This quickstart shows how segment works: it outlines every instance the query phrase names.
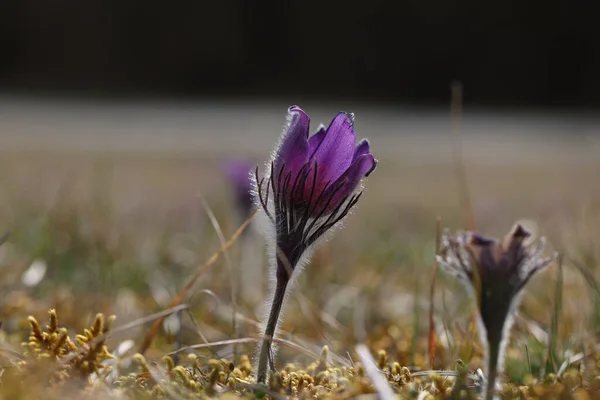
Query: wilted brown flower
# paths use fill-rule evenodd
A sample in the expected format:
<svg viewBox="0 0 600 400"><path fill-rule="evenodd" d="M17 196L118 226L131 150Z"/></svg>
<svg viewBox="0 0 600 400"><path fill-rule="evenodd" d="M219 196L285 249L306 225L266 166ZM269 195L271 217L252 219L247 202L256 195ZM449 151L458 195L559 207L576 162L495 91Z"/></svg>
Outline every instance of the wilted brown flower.
<svg viewBox="0 0 600 400"><path fill-rule="evenodd" d="M488 346L488 391L486 398L493 396L495 374L503 369L503 356L513 321L513 315L518 306L523 289L531 277L537 272L550 264L554 257L541 257L546 242L543 237L535 244L530 243L532 234L517 223L502 241L489 238L474 232L458 232L454 238L446 235L442 238L443 249L438 259L440 265L463 282L468 291L476 300L480 318L480 334L483 343Z"/></svg>

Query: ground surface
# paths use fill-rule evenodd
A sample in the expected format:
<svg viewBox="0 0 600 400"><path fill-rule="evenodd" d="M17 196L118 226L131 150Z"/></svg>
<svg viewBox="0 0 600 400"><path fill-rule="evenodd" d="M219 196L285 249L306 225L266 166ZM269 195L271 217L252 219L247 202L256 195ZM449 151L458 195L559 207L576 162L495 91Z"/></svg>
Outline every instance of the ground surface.
<svg viewBox="0 0 600 400"><path fill-rule="evenodd" d="M229 160L244 157L262 165L282 130L287 104L173 103L58 102L0 99L0 228L12 234L0 249L1 309L3 347L22 353L19 343L28 337L27 315L34 315L42 324L49 308L56 308L63 326L75 333L92 323L96 312L116 315L115 327L164 309L202 263L220 247L220 241L202 205L202 199L215 214L227 239L240 223L222 166ZM446 110L405 110L362 105L300 104L312 117L313 124L328 123L339 107L355 112L358 137L369 137L380 166L367 183L364 197L344 228L322 247L296 285L283 323L284 337L300 345L305 351L282 345L278 363L295 362L306 367L326 344L336 366L350 361L356 344L365 341L373 351L385 350L389 358L414 372L431 368L427 353L429 290L433 264L436 216L451 230L465 228L465 214L454 161L459 142L476 228L491 236L503 236L516 220L522 220L539 235L548 236L550 248L565 252L564 289L558 334L556 370L571 356L590 350L597 340L598 322L594 294L573 266L580 263L595 275L600 255L597 243L600 231L600 120L584 114L503 114L466 111L457 137ZM260 236L252 229L227 255L204 274L187 300L194 317L169 318L146 356L155 361L179 345L257 336L255 322L262 314L267 275ZM547 376L547 358L555 299L556 267L551 267L529 285L508 356L507 378L519 386ZM435 319L439 337L435 368L456 369L455 359L462 359L471 371L481 366L481 349L467 328L472 304L455 281L443 277L435 293ZM150 326L139 324L108 339L110 350L131 339L135 346L121 357L132 357ZM198 352L201 357L233 358L234 347L225 345ZM595 365L592 356L584 358L586 386L593 380ZM35 263L46 267L40 280L23 278ZM232 283L238 312L237 332L232 332ZM253 354L253 344L239 344L237 353Z"/></svg>

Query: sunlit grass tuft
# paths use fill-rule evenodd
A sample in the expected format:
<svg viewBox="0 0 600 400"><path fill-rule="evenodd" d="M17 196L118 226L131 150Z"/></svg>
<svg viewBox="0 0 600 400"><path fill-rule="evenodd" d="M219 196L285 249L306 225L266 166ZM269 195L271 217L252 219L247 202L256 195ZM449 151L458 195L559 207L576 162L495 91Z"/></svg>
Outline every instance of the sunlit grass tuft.
<svg viewBox="0 0 600 400"><path fill-rule="evenodd" d="M471 324L473 305L458 284L439 274L431 304L429 287L436 244L435 222L438 215L451 230L465 228L450 163L416 165L383 155L377 174L369 181L368 194L347 221L347 227L321 249L297 284L303 291L292 291L282 330L280 348L277 373L267 387L253 382L252 352L258 338L257 321L262 317L265 281L237 291L237 344L233 342L231 284L226 264L220 259L193 284L183 302L186 308L160 325L144 356L136 355L157 316L125 328L130 323L166 310L202 264L223 245L196 196L201 193L227 239L240 227L229 191L224 186L213 157L201 162L157 155L109 156L102 163L77 155L37 154L42 171L32 169L24 155L3 157L0 232L12 232L0 249L0 352L1 366L0 398L65 399L251 397L345 398L378 392L354 348L364 343L377 363L376 368L397 396L409 398L473 397L483 381L477 370L483 367L484 353ZM562 300L557 302L557 269L533 279L527 289L508 348L503 393L506 398L596 398L600 392L598 332L600 328L600 260L598 243L600 220L598 165L513 162L504 165L468 164L473 212L479 229L499 236L514 219L535 219L539 233L549 238L549 247L564 254L562 272ZM247 234L232 243L229 252L234 272L242 265L260 272L265 266L261 244L251 224ZM117 316L101 349L83 342L93 331L97 313ZM430 363L429 310L435 327L435 364ZM35 263L46 266L42 279L22 278ZM72 353L69 342L83 352L66 363L60 361ZM58 322L47 321L49 308L57 310ZM199 344L205 347L191 348L165 359L168 353ZM554 354L551 372L547 363L550 348ZM30 325L27 316L33 315L39 329ZM239 358L234 362L234 344ZM30 347L32 332L36 345ZM103 331L109 318L103 317Z"/></svg>

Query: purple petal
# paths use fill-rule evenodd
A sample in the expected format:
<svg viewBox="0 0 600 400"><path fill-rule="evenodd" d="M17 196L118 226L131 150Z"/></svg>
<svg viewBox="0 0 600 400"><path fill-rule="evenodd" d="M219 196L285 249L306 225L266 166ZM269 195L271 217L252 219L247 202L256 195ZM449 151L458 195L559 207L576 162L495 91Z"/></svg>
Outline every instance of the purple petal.
<svg viewBox="0 0 600 400"><path fill-rule="evenodd" d="M329 181L333 182L339 178L350 166L352 162L356 142L356 138L353 126L353 115L342 112L340 112L332 121L328 128L322 141L315 152L314 158L318 165L318 182L317 186L321 186Z"/></svg>
<svg viewBox="0 0 600 400"><path fill-rule="evenodd" d="M367 176L376 168L377 162L372 154L365 154L358 157L354 163L339 177L337 181L326 190L333 191L341 185L341 187L335 194L327 207L327 211L331 212L348 196L355 191L362 178ZM324 196L325 199L329 199L329 196Z"/></svg>
<svg viewBox="0 0 600 400"><path fill-rule="evenodd" d="M293 178L307 161L308 151L308 141L310 118L304 111L297 106L291 106L288 111L288 116L289 124L287 129L282 138L274 163L275 174L279 172L283 164L285 166L285 173L291 171Z"/></svg>
<svg viewBox="0 0 600 400"><path fill-rule="evenodd" d="M313 136L311 136L308 142L309 149L308 152L308 157L309 159L314 156L315 151L318 149L326 135L326 131L325 126L321 125Z"/></svg>
<svg viewBox="0 0 600 400"><path fill-rule="evenodd" d="M363 139L355 149L354 155L352 161L353 164L359 156L371 153L370 152L370 145L368 140L367 139Z"/></svg>

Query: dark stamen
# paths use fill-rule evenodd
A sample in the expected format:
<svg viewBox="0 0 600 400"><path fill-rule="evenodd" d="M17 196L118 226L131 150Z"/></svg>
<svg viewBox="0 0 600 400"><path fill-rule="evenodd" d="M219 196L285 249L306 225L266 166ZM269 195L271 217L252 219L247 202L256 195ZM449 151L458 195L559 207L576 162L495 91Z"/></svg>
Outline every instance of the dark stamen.
<svg viewBox="0 0 600 400"><path fill-rule="evenodd" d="M302 167L299 173L292 189L289 203L290 213L292 217L291 222L292 230L302 229L305 224L307 220L302 216L298 215L295 204L298 204L297 199L302 199L302 203L304 208L308 208L305 202L304 195L307 180L310 173L310 168L308 163ZM310 205L310 199L308 203Z"/></svg>
<svg viewBox="0 0 600 400"><path fill-rule="evenodd" d="M519 283L513 290L514 295L515 294L520 292L532 277L540 268L538 267L533 267L527 274Z"/></svg>
<svg viewBox="0 0 600 400"><path fill-rule="evenodd" d="M318 220L322 217L334 197L337 193L343 186L347 182L341 182L330 195L324 207L321 207L318 214L314 218L310 225L305 231L303 238L306 238L308 232L312 229L316 222ZM320 200L322 195L327 191L327 186L321 194L315 205L315 209ZM329 181L328 184L329 186Z"/></svg>
<svg viewBox="0 0 600 400"><path fill-rule="evenodd" d="M257 193L261 204L268 218L273 222L275 222L275 220L269 211L268 207L269 185L267 184L266 194L263 198L263 189L264 177L259 180L258 171L258 165L255 171L255 175L257 183Z"/></svg>
<svg viewBox="0 0 600 400"><path fill-rule="evenodd" d="M362 192L358 194L351 196L349 201L346 203L346 199L348 199L348 197L338 205L334 211L327 220L314 231L307 240L308 245L310 245L323 234L344 218L354 206L358 201L362 195ZM333 216L337 214L344 204L346 204L342 211L337 217Z"/></svg>
<svg viewBox="0 0 600 400"><path fill-rule="evenodd" d="M274 176L276 171L274 169L274 165L272 162L271 167L271 182L274 195L275 214L278 214L280 200L281 190L281 179L285 165L286 164L282 164L278 175ZM277 179L277 189L275 186L275 179Z"/></svg>
<svg viewBox="0 0 600 400"><path fill-rule="evenodd" d="M297 194L297 191L300 185L299 184L302 180L302 178L305 174L308 164L304 164L296 176L292 187L290 192L290 204L293 198L295 198ZM290 205L289 203L289 207L291 207L291 204Z"/></svg>
<svg viewBox="0 0 600 400"><path fill-rule="evenodd" d="M314 203L310 204L306 211L305 210L306 219L307 223L310 217L315 211L317 209L317 205L320 203L324 196L324 194L326 190L329 186L331 182L332 181L328 181L324 188L321 192L317 198ZM306 237L306 233L310 231L316 223L318 219L313 217L311 222L309 226L304 230L303 239L303 241Z"/></svg>
<svg viewBox="0 0 600 400"><path fill-rule="evenodd" d="M291 171L288 171L284 179L283 187L282 188L282 192L279 199L280 200L279 209L280 213L286 217L286 223L287 231L290 232L290 217L289 213L290 209L289 209L287 200L289 196L289 183L291 180Z"/></svg>
<svg viewBox="0 0 600 400"><path fill-rule="evenodd" d="M463 260L458 243L456 243L452 241L450 241L450 246L456 255L460 266L464 273L469 279L470 280L472 279L473 273L467 265L467 263Z"/></svg>
<svg viewBox="0 0 600 400"><path fill-rule="evenodd" d="M309 215L309 211L311 210L312 206L312 200L314 195L317 177L318 168L318 164L315 159L314 164L314 168L313 177L310 194L308 199L307 206L304 212L302 219L304 221L308 221Z"/></svg>

